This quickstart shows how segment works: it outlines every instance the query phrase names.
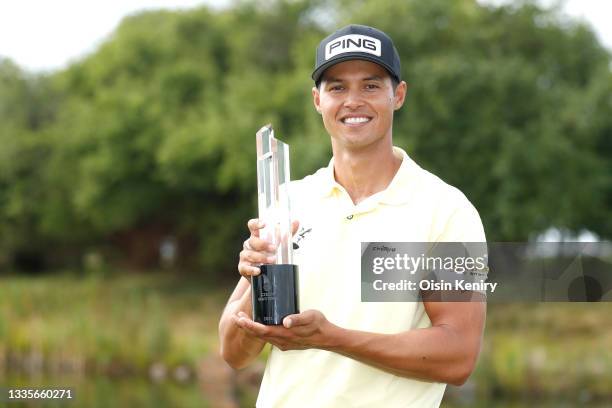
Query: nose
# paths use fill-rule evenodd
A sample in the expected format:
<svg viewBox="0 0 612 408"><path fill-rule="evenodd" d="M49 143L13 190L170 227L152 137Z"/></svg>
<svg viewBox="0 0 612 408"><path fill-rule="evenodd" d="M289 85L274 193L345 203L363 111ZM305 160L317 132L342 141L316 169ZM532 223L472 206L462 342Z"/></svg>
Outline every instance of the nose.
<svg viewBox="0 0 612 408"><path fill-rule="evenodd" d="M354 109L361 107L363 105L363 101L362 96L358 89L348 89L344 103L345 108Z"/></svg>

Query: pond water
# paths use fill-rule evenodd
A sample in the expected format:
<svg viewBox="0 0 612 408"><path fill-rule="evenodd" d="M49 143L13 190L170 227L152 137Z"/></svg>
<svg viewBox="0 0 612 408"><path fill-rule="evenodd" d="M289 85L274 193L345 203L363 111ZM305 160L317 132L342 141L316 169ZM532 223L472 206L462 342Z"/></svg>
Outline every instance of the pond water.
<svg viewBox="0 0 612 408"><path fill-rule="evenodd" d="M0 400L0 406L11 408L24 407L28 408L45 407L129 408L136 407L161 408L185 408L196 407L201 408L222 406L228 408L232 405L222 404L207 396L200 385L193 381L182 385L172 381L156 383L143 379L110 379L106 377L70 377L50 379L46 378L0 377L0 388L5 387L71 388L74 394L73 400L69 402L55 401L34 401L5 403ZM476 398L469 400L450 396L447 394L441 406L445 408L519 408L536 406L540 408L572 408L576 407L601 408L612 406L612 401L589 402L585 401L580 402L579 397L573 402L566 399L528 399L513 401L503 399L491 400ZM253 407L256 395L251 392L238 392L236 398L239 402L233 407Z"/></svg>
<svg viewBox="0 0 612 408"><path fill-rule="evenodd" d="M112 408L135 407L164 408L177 407L215 407L213 403L207 399L196 382L180 384L171 381L160 383L154 383L150 381L131 378L127 379L110 379L106 377L84 378L69 377L52 379L46 378L26 378L9 377L0 379L0 387L61 388L71 388L74 398L70 401L43 401L11 402L7 407L73 407ZM2 401L0 406L4 406Z"/></svg>

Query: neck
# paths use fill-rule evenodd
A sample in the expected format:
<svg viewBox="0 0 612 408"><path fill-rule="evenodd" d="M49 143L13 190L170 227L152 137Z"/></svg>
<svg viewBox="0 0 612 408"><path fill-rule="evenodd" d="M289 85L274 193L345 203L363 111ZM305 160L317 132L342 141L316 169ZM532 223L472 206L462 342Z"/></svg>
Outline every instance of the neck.
<svg viewBox="0 0 612 408"><path fill-rule="evenodd" d="M387 143L383 143L356 150L342 149L332 146L334 158L334 175L337 182L345 188L355 205L372 195L385 189L391 182L400 167L402 160L401 154L396 155L393 151L391 139L389 138Z"/></svg>

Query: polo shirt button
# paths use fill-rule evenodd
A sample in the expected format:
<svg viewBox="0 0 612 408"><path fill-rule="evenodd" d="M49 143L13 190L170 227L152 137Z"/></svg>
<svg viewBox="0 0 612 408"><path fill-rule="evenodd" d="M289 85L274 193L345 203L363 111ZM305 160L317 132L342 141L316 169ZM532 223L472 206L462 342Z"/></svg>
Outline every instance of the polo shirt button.
<svg viewBox="0 0 612 408"><path fill-rule="evenodd" d="M347 215L346 219L349 220L353 219L353 215L352 214L348 216Z"/></svg>

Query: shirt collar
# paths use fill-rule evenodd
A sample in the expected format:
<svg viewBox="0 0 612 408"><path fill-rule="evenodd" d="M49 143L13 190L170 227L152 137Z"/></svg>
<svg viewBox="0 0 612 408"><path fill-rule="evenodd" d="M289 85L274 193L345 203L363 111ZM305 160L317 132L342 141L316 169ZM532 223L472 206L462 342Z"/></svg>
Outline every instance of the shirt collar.
<svg viewBox="0 0 612 408"><path fill-rule="evenodd" d="M407 154L403 149L394 146L393 149L402 155L402 162L397 172L391 182L381 195L380 202L383 203L393 205L399 205L404 204L410 200L412 192L414 191L414 185L419 167Z"/></svg>
<svg viewBox="0 0 612 408"><path fill-rule="evenodd" d="M394 151L402 155L402 162L397 172L391 182L386 189L376 194L379 198L379 202L392 205L400 205L405 203L410 199L411 185L418 167L418 166L407 154L403 149L393 146ZM337 191L344 191L344 188L335 180L334 173L334 159L332 157L327 167L321 169L321 193L324 198L332 195Z"/></svg>
<svg viewBox="0 0 612 408"><path fill-rule="evenodd" d="M335 180L334 173L334 160L333 155L327 167L321 169L321 193L323 197L327 197L332 195L336 190L343 190L342 186Z"/></svg>

